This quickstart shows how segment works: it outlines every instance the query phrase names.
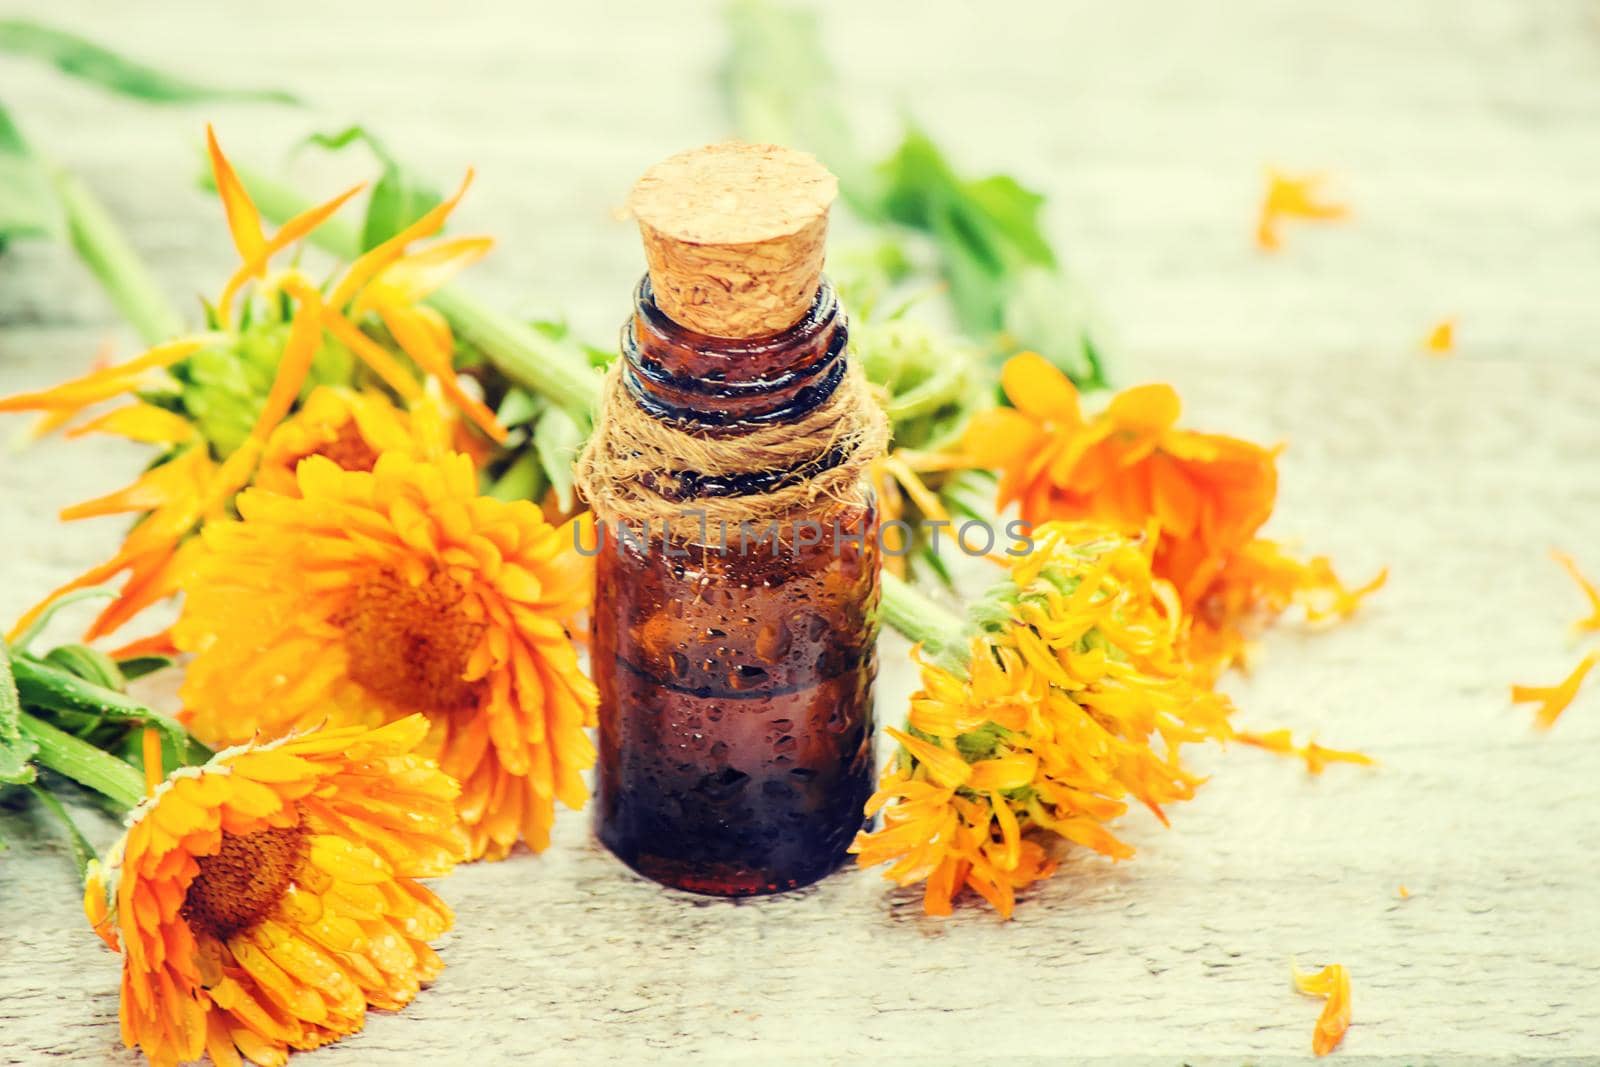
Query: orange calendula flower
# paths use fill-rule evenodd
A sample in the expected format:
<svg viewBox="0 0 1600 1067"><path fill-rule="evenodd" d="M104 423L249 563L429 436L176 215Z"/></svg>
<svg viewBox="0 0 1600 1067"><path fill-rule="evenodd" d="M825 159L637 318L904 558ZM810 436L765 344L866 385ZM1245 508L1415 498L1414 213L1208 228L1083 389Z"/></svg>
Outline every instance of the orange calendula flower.
<svg viewBox="0 0 1600 1067"><path fill-rule="evenodd" d="M1018 503L1023 520L1035 524L1056 520L1093 520L1129 535L1152 535L1155 575L1171 583L1193 621L1187 651L1196 661L1221 668L1240 657L1251 629L1297 602L1314 619L1351 613L1365 595L1383 583L1382 573L1362 589L1347 589L1323 557L1302 563L1257 533L1276 505L1276 451L1234 438L1179 429L1180 399L1169 385L1132 387L1113 398L1102 413L1087 418L1081 413L1077 391L1062 372L1037 354L1025 353L1009 359L1002 371L1002 385L1013 406L978 413L963 438L964 456L975 465L1000 470L999 506Z"/></svg>
<svg viewBox="0 0 1600 1067"><path fill-rule="evenodd" d="M862 867L890 863L886 877L902 885L925 882L924 907L929 914L949 914L953 896L969 887L1009 918L1017 890L1051 873L1056 865L1043 844L1052 835L1120 860L1134 852L1106 828L1136 800L1165 822L1164 805L1190 798L1201 780L1184 769L1179 758L1183 744L1229 736L1229 704L1195 679L1175 647L1182 624L1169 586L1152 577L1148 558L1138 543L1091 524L1050 523L1036 530L1034 552L1011 563L1011 575L971 610L969 624L923 617L919 625L940 654L922 661L922 689L913 696L906 731L889 731L902 747L869 803L868 814L883 813L883 828L860 834L852 847Z"/></svg>
<svg viewBox="0 0 1600 1067"><path fill-rule="evenodd" d="M84 904L89 921L108 945L122 953L121 1017L123 1041L162 1066L209 1057L217 1064L281 1064L291 1049L314 1049L362 1029L367 1008L398 1010L443 968L430 944L451 926L451 910L414 879L446 875L466 847L455 818L456 783L413 750L428 732L427 722L415 715L379 729L330 729L222 751L203 766L182 769L167 777L131 815L126 833L88 874Z"/></svg>
<svg viewBox="0 0 1600 1067"><path fill-rule="evenodd" d="M1573 700L1590 672L1600 660L1600 653L1591 653L1582 659L1572 672L1561 682L1554 686L1540 686L1512 685L1511 690L1512 703L1534 703L1540 705L1535 718L1536 727L1543 730L1550 729Z"/></svg>
<svg viewBox="0 0 1600 1067"><path fill-rule="evenodd" d="M100 368L54 388L0 400L0 412L40 410L51 427L64 425L93 405L124 395L130 401L69 431L110 433L166 449L155 467L123 491L64 511L65 520L124 512L139 518L117 555L52 592L12 632L22 632L45 607L66 593L127 574L121 592L90 627L89 638L113 632L140 611L175 592L182 579L186 543L199 526L226 513L234 493L252 481L274 430L298 406L305 383L351 385L358 363L409 409L431 403L413 364L489 439L503 443L507 434L480 400L463 391L450 364L453 342L443 318L415 303L489 249L488 238L453 238L414 252L410 245L436 234L471 182L471 173L453 196L357 260L326 286L315 286L296 269L272 272L270 263L329 219L362 188L358 186L289 220L268 237L255 207L208 127L211 167L240 263L211 309L212 331L160 344L130 361ZM284 455L293 444L286 441L278 451L280 485Z"/></svg>
<svg viewBox="0 0 1600 1067"><path fill-rule="evenodd" d="M1316 623L1347 618L1355 612L1366 596L1382 587L1388 578L1386 568L1359 587L1351 588L1342 581L1325 555L1306 560L1299 560L1268 539L1256 538L1230 554L1193 607L1194 621L1186 651L1196 662L1217 668L1246 661L1249 639L1269 621L1296 604L1302 608L1308 622Z"/></svg>
<svg viewBox="0 0 1600 1067"><path fill-rule="evenodd" d="M271 736L319 722L378 724L419 711L433 727L425 749L463 784L459 812L472 837L472 857L503 857L521 836L535 851L547 846L556 800L577 809L588 797L581 773L593 764L594 748L584 729L595 724L596 692L580 669L567 626L586 608L592 579L569 526L553 527L530 501L506 502L478 495L473 464L459 453L430 461L392 452L379 457L371 472L346 470L320 455L299 462L295 496L251 488L237 498L240 521L212 522L204 531L173 639L193 656L182 691L188 724L206 742L233 742L260 732Z"/></svg>
<svg viewBox="0 0 1600 1067"><path fill-rule="evenodd" d="M1345 763L1371 767L1377 765L1377 761L1361 752L1326 748L1313 740L1302 746L1294 745L1290 730L1281 729L1262 733L1238 731L1233 734L1233 738L1241 743L1266 750L1281 755L1298 757L1304 760L1309 774L1319 776L1330 763Z"/></svg>
<svg viewBox="0 0 1600 1067"><path fill-rule="evenodd" d="M1348 972L1342 964L1332 964L1315 973L1306 973L1292 967L1294 989L1303 994L1324 997L1326 1002L1315 1026L1312 1046L1315 1056L1324 1056L1335 1050L1343 1040L1351 1021L1351 996Z"/></svg>
<svg viewBox="0 0 1600 1067"><path fill-rule="evenodd" d="M1275 251L1282 246L1278 228L1284 218L1318 221L1333 221L1345 218L1349 212L1347 205L1319 197L1318 189L1325 177L1319 174L1295 176L1269 168L1256 231L1256 242L1262 250Z"/></svg>

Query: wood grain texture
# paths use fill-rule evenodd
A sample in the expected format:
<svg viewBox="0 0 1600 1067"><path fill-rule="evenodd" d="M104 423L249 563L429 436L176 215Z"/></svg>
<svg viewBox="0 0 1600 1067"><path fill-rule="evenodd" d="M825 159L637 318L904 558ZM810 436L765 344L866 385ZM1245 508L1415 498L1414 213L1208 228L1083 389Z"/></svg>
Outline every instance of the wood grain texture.
<svg viewBox="0 0 1600 1067"><path fill-rule="evenodd" d="M1005 924L977 907L940 922L869 873L845 873L804 894L733 905L665 892L633 877L589 840L586 815L563 816L550 852L467 869L438 887L458 911L444 976L411 1007L307 1063L742 1061L1282 1061L1307 1057L1317 1002L1290 993L1287 961L1346 963L1354 977L1355 1023L1339 1056L1409 1062L1600 1058L1599 692L1585 693L1547 737L1506 701L1510 681L1554 682L1576 661L1566 631L1581 602L1545 551L1559 544L1600 571L1600 12L1582 0L1462 0L986 5L939 3L828 5L828 41L869 136L884 144L904 103L968 166L1010 170L1050 194L1049 228L1119 334L1122 381L1164 377L1181 387L1193 424L1290 444L1273 533L1330 554L1355 577L1390 565L1391 583L1358 621L1324 634L1273 633L1252 676L1229 680L1247 726L1285 726L1376 755L1378 771L1334 767L1320 780L1251 749L1202 754L1211 781L1166 831L1142 816L1125 826L1140 855L1119 867L1076 855ZM564 313L589 337L611 337L642 266L634 233L610 214L648 163L727 133L708 74L720 44L714 4L460 5L447 22L423 2L104 5L18 0L8 4L213 79L288 86L315 103L311 114L230 105L209 112L232 154L271 165L309 128L365 120L445 183L470 161L480 172L457 231L490 230L503 239L473 285L512 309ZM186 308L232 263L218 209L192 188L201 113L137 109L0 57L0 95L39 143L103 194ZM115 962L86 931L73 899L69 857L37 814L2 814L0 877L0 1062L132 1063L117 1043ZM76 440L0 458L0 616L9 617L113 544L115 522L57 526L52 512L135 472L138 450ZM79 267L60 249L19 245L0 257L0 392L41 385L83 368L106 338L132 345ZM1344 227L1290 227L1282 254L1263 257L1249 241L1267 163L1330 172L1355 213ZM898 642L888 643L879 711L895 720L913 683ZM330 190L359 166L303 155L293 170L307 187ZM1432 361L1419 348L1433 321L1458 315L1459 355Z"/></svg>

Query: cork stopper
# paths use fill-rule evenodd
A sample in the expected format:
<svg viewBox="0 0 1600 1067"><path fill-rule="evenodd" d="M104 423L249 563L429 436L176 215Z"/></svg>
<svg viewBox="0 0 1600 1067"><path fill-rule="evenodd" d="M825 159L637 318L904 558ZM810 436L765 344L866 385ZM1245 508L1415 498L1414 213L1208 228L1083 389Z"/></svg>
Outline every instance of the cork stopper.
<svg viewBox="0 0 1600 1067"><path fill-rule="evenodd" d="M656 304L671 320L692 331L721 338L746 338L781 332L799 321L810 308L820 284L829 207L837 194L837 179L811 155L777 145L727 142L680 153L650 167L634 187L626 205L639 224Z"/></svg>

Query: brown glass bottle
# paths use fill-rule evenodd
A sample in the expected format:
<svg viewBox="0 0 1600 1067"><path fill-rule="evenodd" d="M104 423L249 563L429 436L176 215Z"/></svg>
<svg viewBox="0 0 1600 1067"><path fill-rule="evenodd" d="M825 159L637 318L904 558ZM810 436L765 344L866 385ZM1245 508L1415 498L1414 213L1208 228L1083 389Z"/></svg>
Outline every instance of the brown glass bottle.
<svg viewBox="0 0 1600 1067"><path fill-rule="evenodd" d="M859 501L827 503L801 518L805 533L788 518L775 539L760 523L736 529L671 528L667 537L605 529L599 546L592 654L600 696L597 833L614 854L647 877L689 891L734 896L780 891L811 883L838 867L863 819L863 806L872 789L872 702L879 566L875 511L864 489ZM808 314L781 335L723 340L685 330L659 311L646 276L622 340L624 384L641 408L658 418L697 425L707 434L728 435L799 418L829 397L845 371L847 330L831 288L822 284Z"/></svg>

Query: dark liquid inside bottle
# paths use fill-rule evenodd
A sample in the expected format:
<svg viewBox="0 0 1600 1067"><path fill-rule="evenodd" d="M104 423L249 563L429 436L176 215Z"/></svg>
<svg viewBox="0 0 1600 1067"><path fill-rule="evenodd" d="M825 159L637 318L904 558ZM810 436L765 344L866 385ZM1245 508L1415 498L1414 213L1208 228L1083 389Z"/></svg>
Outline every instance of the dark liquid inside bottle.
<svg viewBox="0 0 1600 1067"><path fill-rule="evenodd" d="M607 530L598 554L593 660L600 696L597 832L604 844L640 873L671 886L702 893L737 896L793 889L821 878L843 862L873 787L872 698L878 591L878 544L875 512L864 492L859 501L823 502L813 512L781 521L776 538L764 524L722 530L690 520L665 535ZM803 415L827 398L844 367L845 328L834 297L825 284L806 320L774 338L727 342L683 331L655 309L647 281L640 288L637 314L624 335L627 383L644 409L669 419L694 420L709 433L733 434ZM735 493L740 487L709 485L696 490Z"/></svg>

